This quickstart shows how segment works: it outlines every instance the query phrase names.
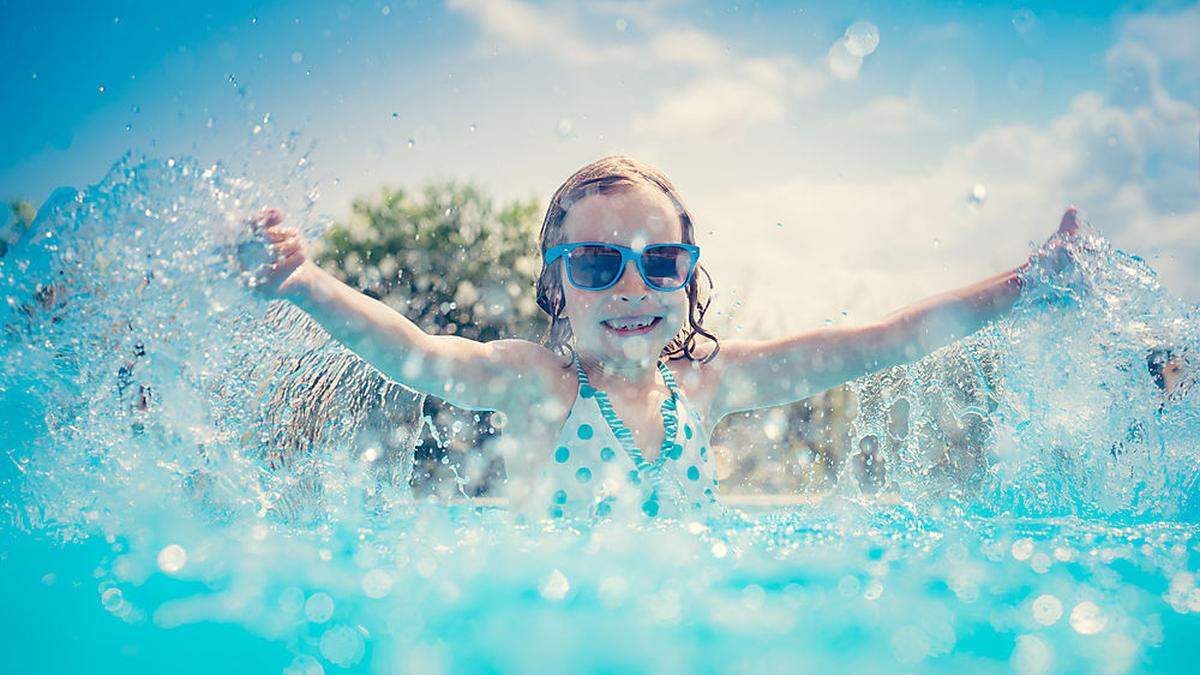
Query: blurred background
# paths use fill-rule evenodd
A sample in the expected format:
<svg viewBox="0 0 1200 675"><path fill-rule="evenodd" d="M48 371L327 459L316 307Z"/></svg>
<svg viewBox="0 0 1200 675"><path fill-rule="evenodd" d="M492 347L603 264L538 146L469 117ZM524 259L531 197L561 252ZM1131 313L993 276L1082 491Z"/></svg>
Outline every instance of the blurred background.
<svg viewBox="0 0 1200 675"><path fill-rule="evenodd" d="M270 186L283 170L261 140L284 138L307 147L308 207L293 218L335 222L315 244L322 264L434 331L484 339L540 336L546 325L532 302L537 230L548 197L574 169L605 154L629 154L660 167L676 183L696 217L705 263L716 281L715 328L722 337L767 337L823 325L870 321L906 303L1017 265L1053 231L1063 207L1073 202L1114 243L1149 260L1173 292L1195 303L1200 284L1200 5L1189 3L840 4L657 2L540 3L517 0L452 0L448 2L96 3L0 2L0 88L0 194L10 202L0 253L23 232L39 204L56 186L95 184L121 156L186 157L224 165ZM732 418L717 431L722 477L729 491L784 493L823 491L844 462L856 403L843 388L799 404ZM502 469L486 447L496 433L490 418L426 402L427 424L412 477L417 494L490 494ZM979 429L950 427L931 452L969 446Z"/></svg>

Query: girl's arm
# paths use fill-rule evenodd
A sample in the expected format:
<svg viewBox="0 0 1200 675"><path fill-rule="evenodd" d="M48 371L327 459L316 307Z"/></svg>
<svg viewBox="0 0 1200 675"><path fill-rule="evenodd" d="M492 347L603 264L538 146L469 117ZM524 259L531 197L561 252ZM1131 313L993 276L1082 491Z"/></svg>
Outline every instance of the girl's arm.
<svg viewBox="0 0 1200 675"><path fill-rule="evenodd" d="M554 356L542 346L524 340L500 340L484 343L454 336L430 336L394 309L350 287L307 259L300 236L294 229L280 227L284 215L273 209L252 220L252 225L269 245L270 261L256 274L254 288L267 297L288 300L311 316L336 339L388 377L411 388L467 409L513 411L550 391L544 374L553 370L545 367Z"/></svg>
<svg viewBox="0 0 1200 675"><path fill-rule="evenodd" d="M943 346L974 332L1010 311L1020 295L1019 267L961 288L930 297L893 313L875 323L859 327L822 329L771 341L736 341L723 345L716 362L717 386L711 415L714 422L728 413L795 402L845 382L883 369L917 360ZM1078 228L1077 212L1073 206L1064 214L1058 230L1059 236L1072 236Z"/></svg>

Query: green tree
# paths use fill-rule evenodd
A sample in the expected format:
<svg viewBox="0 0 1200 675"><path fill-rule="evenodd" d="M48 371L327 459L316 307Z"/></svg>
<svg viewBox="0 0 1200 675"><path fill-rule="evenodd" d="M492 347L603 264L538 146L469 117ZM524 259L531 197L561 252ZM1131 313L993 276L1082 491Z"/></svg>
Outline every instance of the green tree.
<svg viewBox="0 0 1200 675"><path fill-rule="evenodd" d="M350 285L390 305L430 334L454 334L481 341L515 337L539 340L547 325L535 302L534 285L539 267L537 239L541 208L534 198L495 206L492 199L470 184L447 181L427 185L417 192L386 188L377 197L355 200L349 222L336 224L325 233L315 257L317 263ZM435 425L417 448L414 486L419 492L455 484L446 480L450 472L472 493L481 494L496 480L499 466L498 458L484 458L486 463L478 466L480 445L495 433L489 416L453 408L435 399L427 399L426 412ZM464 477L452 467L473 464L465 459L473 458L476 464Z"/></svg>

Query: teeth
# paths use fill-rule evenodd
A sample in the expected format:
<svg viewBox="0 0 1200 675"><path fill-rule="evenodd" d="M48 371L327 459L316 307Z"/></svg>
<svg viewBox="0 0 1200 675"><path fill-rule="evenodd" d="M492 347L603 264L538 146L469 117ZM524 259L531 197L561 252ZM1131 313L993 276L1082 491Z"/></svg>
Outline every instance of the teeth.
<svg viewBox="0 0 1200 675"><path fill-rule="evenodd" d="M650 325L657 317L645 315L647 316L624 317L616 319L605 320L605 323L617 329L628 330L642 328Z"/></svg>

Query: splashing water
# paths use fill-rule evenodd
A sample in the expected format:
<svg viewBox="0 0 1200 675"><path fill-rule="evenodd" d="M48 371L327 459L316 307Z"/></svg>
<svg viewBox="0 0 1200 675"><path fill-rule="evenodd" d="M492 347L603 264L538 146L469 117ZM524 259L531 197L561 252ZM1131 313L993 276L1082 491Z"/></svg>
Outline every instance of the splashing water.
<svg viewBox="0 0 1200 675"><path fill-rule="evenodd" d="M1196 514L1196 390L1185 384L1167 396L1146 371L1146 350L1166 346L1182 354L1195 348L1197 317L1161 289L1149 267L1088 232L1069 247L1078 264L1067 276L1031 269L1027 293L1012 317L923 361L857 382L856 455L827 499L788 509L728 509L696 522L519 524L505 509L413 503L406 488L412 447L420 427L421 399L362 364L291 306L257 300L241 284L247 214L268 202L261 186L189 160L125 162L84 193L59 193L24 239L0 260L4 343L0 358L4 505L12 523L26 533L103 543L100 564L82 554L75 567L33 577L70 574L94 595L85 609L138 633L144 649L183 626L223 622L290 653L225 667L313 674L346 668L362 672L794 671L804 669L1053 671L1171 669L1190 662L1191 639L1200 627ZM87 668L190 667L183 662L134 661L116 654Z"/></svg>
<svg viewBox="0 0 1200 675"><path fill-rule="evenodd" d="M925 360L858 383L860 447L887 468L892 488L908 500L921 501L932 495L949 496L956 506L981 513L1026 516L1078 516L1124 522L1169 519L1196 523L1200 468L1200 388L1192 386L1200 372L1200 360L1196 360L1200 323L1196 310L1166 293L1145 261L1117 250L1091 230L1085 230L1065 247L1076 264L1067 275L1046 275L1044 267L1034 267L1026 281L1027 289L1010 318ZM1168 390L1156 381L1147 361L1156 353L1170 353L1183 367L1182 381Z"/></svg>
<svg viewBox="0 0 1200 675"><path fill-rule="evenodd" d="M23 242L4 259L7 306L3 319L9 340L2 364L5 390L46 426L10 453L30 492L15 510L26 526L62 528L68 537L98 522L117 531L180 508L199 508L205 516L233 521L272 514L287 522L335 515L364 489L385 502L397 499L387 488L406 488L409 439L390 430L413 428L420 401L376 374L288 306L258 302L241 285L239 258L248 254L245 216L254 200L253 187L244 181L223 179L218 168L175 159L137 165L119 164L103 182L80 195L61 192ZM384 461L366 462L360 459L368 447Z"/></svg>

